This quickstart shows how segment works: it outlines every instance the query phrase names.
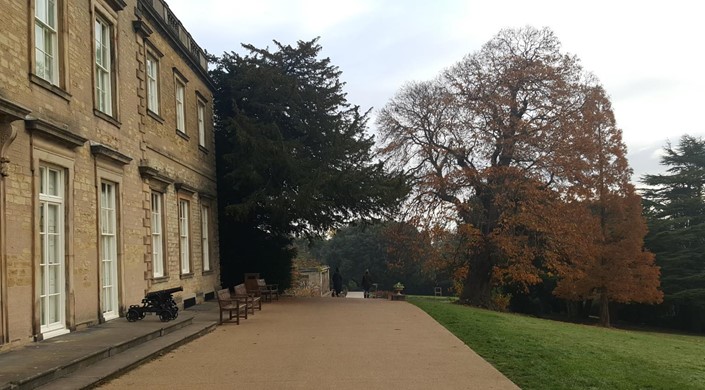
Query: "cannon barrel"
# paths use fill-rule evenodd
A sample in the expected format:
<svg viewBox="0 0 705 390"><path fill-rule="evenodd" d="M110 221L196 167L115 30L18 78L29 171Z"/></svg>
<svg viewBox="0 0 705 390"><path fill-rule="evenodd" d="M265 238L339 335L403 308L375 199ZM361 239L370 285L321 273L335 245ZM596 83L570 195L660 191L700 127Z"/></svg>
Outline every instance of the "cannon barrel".
<svg viewBox="0 0 705 390"><path fill-rule="evenodd" d="M150 298L165 295L170 295L176 292L183 291L183 289L180 285L179 287L175 287L173 288L156 291L148 293L147 293L145 297Z"/></svg>

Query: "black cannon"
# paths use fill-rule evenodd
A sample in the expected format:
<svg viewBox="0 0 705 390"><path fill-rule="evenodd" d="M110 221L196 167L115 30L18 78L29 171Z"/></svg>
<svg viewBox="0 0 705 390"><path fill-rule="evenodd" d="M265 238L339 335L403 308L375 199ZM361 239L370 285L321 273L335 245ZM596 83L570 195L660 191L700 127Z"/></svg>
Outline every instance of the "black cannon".
<svg viewBox="0 0 705 390"><path fill-rule="evenodd" d="M130 323L144 318L147 312L151 312L156 314L163 323L177 318L178 314L178 308L172 296L173 293L183 291L182 286L148 293L147 293L142 300L142 305L131 305L126 314L126 318Z"/></svg>

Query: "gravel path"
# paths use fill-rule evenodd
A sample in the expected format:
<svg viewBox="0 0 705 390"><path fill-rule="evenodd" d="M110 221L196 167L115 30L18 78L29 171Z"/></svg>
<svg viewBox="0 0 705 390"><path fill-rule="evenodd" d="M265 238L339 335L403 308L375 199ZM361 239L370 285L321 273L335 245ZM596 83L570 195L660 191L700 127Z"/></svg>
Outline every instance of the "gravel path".
<svg viewBox="0 0 705 390"><path fill-rule="evenodd" d="M326 297L322 298L285 298L278 302L264 304L263 310L238 324L225 323L214 331L126 374L101 387L107 389L139 388L144 389L339 389L518 389L515 385L420 309L406 302L395 302L379 299L350 299Z"/></svg>

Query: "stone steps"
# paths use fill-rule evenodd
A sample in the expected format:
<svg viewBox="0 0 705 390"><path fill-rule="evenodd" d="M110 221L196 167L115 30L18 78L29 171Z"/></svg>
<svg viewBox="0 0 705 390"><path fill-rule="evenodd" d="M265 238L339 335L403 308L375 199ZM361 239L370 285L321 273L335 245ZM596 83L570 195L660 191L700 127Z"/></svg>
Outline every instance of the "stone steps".
<svg viewBox="0 0 705 390"><path fill-rule="evenodd" d="M167 322L161 322L156 316L148 315L142 320L131 323L122 318L40 342L30 344L19 349L0 354L0 390L29 389L74 389L89 388L114 377L132 368L213 330L217 323L217 317L213 321L210 304L206 304L200 309L206 311L182 311L177 319Z"/></svg>

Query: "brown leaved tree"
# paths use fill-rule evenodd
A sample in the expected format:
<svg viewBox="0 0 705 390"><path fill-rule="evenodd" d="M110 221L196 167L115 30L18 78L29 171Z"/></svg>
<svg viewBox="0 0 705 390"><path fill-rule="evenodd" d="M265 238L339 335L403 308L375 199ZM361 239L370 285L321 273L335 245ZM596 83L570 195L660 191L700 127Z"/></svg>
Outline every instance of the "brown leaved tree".
<svg viewBox="0 0 705 390"><path fill-rule="evenodd" d="M543 273L571 271L566 264L601 250L599 219L589 206L610 194L626 195L629 172L620 131L615 127L609 100L595 78L583 71L576 57L560 52L560 42L550 30L527 27L515 30L503 30L479 51L470 55L432 81L409 83L380 111L377 122L383 143L380 151L389 161L406 170L414 179L414 191L408 202L408 213L431 224L457 227L459 232L474 232L466 252L469 269L460 300L474 305L492 307L491 293L494 286L510 283L525 287L540 282ZM641 254L641 248L634 247L632 254Z"/></svg>
<svg viewBox="0 0 705 390"><path fill-rule="evenodd" d="M664 294L659 289L659 269L655 264L654 255L644 249L644 238L647 232L646 221L642 214L641 199L629 182L630 170L625 157L626 151L621 138L621 131L617 128L610 102L599 87L590 90L592 97L582 108L585 126L583 131L594 139L596 159L582 179L586 193L581 204L590 214L583 216L583 234L585 244L556 264L561 277L554 292L557 296L573 301L590 302L597 299L600 309L600 323L605 326L610 326L609 302L661 303Z"/></svg>

